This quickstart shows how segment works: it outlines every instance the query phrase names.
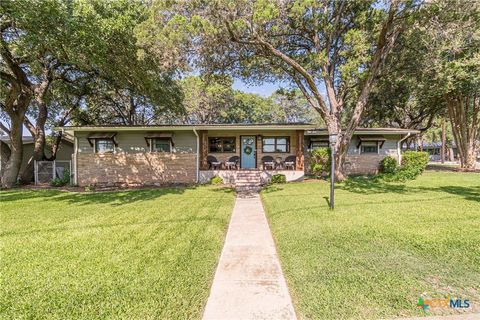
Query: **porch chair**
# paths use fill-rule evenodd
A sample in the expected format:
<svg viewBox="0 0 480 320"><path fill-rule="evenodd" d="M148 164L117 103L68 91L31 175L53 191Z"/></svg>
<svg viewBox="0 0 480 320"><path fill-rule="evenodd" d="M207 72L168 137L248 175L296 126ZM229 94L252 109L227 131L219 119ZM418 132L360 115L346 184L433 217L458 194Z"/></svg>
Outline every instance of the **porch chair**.
<svg viewBox="0 0 480 320"><path fill-rule="evenodd" d="M263 169L265 170L269 169L273 170L275 169L275 165L274 158L271 156L265 156L261 158L261 160L263 165Z"/></svg>
<svg viewBox="0 0 480 320"><path fill-rule="evenodd" d="M296 162L296 156L291 155L286 158L284 163L285 169L287 169L292 168L290 169L295 170Z"/></svg>
<svg viewBox="0 0 480 320"><path fill-rule="evenodd" d="M240 160L239 156L231 156L228 161L225 162L225 168L228 169L232 170L238 169L239 160Z"/></svg>
<svg viewBox="0 0 480 320"><path fill-rule="evenodd" d="M214 156L209 155L208 157L207 155L207 161L209 165L209 169L213 169L213 170L217 169L221 169L222 162L217 160Z"/></svg>

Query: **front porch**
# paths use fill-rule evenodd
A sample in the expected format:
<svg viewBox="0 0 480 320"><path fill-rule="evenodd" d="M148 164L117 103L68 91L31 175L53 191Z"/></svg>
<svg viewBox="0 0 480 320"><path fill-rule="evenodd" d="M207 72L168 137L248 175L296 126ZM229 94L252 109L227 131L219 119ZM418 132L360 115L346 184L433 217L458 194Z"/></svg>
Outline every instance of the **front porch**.
<svg viewBox="0 0 480 320"><path fill-rule="evenodd" d="M243 177L247 175L251 177L257 176L260 184L268 183L274 174L284 174L288 181L298 181L303 179L304 173L304 130L272 129L265 128L261 130L208 130L199 131L200 149L200 156L199 181L203 183L208 182L212 177L217 176L221 177L225 183L236 184L239 179L239 175Z"/></svg>
<svg viewBox="0 0 480 320"><path fill-rule="evenodd" d="M212 177L217 176L221 177L225 183L234 185L237 184L239 173L242 177L246 174L253 175L257 176L261 185L269 183L273 175L278 174L283 174L288 182L298 181L302 181L304 177L304 171L294 170L200 170L199 177L200 183L205 183L209 182Z"/></svg>

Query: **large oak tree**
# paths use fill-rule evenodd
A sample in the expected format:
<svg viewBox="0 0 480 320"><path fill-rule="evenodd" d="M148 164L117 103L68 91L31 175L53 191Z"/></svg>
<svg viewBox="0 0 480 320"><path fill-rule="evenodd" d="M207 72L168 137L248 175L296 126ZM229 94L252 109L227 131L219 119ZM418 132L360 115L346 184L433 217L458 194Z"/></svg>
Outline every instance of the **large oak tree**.
<svg viewBox="0 0 480 320"><path fill-rule="evenodd" d="M147 55L142 59L138 59L134 28L146 17L144 3L125 0L108 1L90 0L64 1L58 0L41 1L26 0L12 1L2 1L1 28L1 67L2 95L2 110L7 116L10 127L2 126L11 138L11 154L2 178L2 185L9 188L16 182L22 159L22 129L24 124L34 139L34 152L25 171L20 176L26 183L31 180L34 160L45 160L46 129L48 125L64 125L75 115L83 115L87 96L91 103L104 106L103 114L107 108L107 101L113 101L117 114L130 124L140 122L142 117L137 115L146 107L171 108L179 105L179 90L171 79L173 65L157 64ZM54 141L58 144L59 136Z"/></svg>
<svg viewBox="0 0 480 320"><path fill-rule="evenodd" d="M157 0L152 3L150 19L139 29L140 43L144 48L152 48L160 58L168 56L167 52L184 53L188 61L194 62L195 67L203 71L227 73L255 82L274 81L279 80L290 83L301 91L311 107L318 111L331 134L339 134L339 138L334 147L338 164L335 174L337 179L343 179L342 166L353 133L360 121L370 93L384 62L397 38L405 26L406 18L415 7L411 1L396 1L380 2L367 0L355 1L326 0L322 1L249 0L231 1L227 0L195 1L180 0L174 1Z"/></svg>

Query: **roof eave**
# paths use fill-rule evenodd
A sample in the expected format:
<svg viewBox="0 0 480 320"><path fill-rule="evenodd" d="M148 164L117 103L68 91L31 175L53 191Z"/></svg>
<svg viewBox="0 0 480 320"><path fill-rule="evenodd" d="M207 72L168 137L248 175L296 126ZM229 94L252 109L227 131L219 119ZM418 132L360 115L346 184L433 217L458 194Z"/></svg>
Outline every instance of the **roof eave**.
<svg viewBox="0 0 480 320"><path fill-rule="evenodd" d="M109 126L94 126L96 127L82 126L56 127L55 126L54 131L79 132L87 132L102 131L107 132L116 131L120 132L139 131L181 131L204 130L281 130L311 130L315 128L315 125L303 124L301 125L273 125L269 126L263 125L226 125L222 126L208 125L186 126Z"/></svg>
<svg viewBox="0 0 480 320"><path fill-rule="evenodd" d="M369 130L371 131L365 130L360 130L362 131L356 130L353 135L376 135L380 134L385 135L392 135L417 134L421 132L418 130L411 129L391 130L384 130L379 129L375 130ZM308 131L304 134L308 136L323 135L328 135L328 131L321 129L323 130L316 130Z"/></svg>

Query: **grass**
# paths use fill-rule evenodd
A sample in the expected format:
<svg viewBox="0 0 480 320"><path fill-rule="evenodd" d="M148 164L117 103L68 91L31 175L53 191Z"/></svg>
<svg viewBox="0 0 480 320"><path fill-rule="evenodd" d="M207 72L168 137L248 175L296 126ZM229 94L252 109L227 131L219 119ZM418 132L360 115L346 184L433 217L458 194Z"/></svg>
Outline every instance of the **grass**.
<svg viewBox="0 0 480 320"><path fill-rule="evenodd" d="M85 194L45 190L26 190L4 191L0 192L0 212L1 216L0 233L1 244L0 285L0 318L7 319L19 318L30 319L91 319L104 318L127 319L181 319L200 318L208 295L234 201L234 194L230 190L213 187L154 189L117 192Z"/></svg>
<svg viewBox="0 0 480 320"><path fill-rule="evenodd" d="M431 298L444 298L457 297L470 300L473 306L467 312L479 312L480 290L480 173L427 172L415 181L404 183L374 183L368 178L352 179L337 186L335 195L336 207L334 211L328 210L327 200L329 185L324 181L318 181L271 186L261 193L282 263L297 310L301 318L318 319L372 319L424 315L424 311L417 308L416 304L421 295ZM431 309L429 315L460 312L456 310Z"/></svg>

